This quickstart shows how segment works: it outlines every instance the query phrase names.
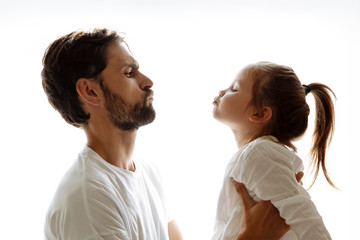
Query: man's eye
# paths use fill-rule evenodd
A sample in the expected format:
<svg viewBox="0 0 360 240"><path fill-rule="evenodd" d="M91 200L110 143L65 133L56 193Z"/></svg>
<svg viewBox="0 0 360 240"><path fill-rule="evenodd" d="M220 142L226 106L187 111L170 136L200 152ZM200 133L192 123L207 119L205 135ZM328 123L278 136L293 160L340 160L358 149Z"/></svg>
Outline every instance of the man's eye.
<svg viewBox="0 0 360 240"><path fill-rule="evenodd" d="M239 90L235 89L231 88L233 89L230 89L231 92L237 92Z"/></svg>
<svg viewBox="0 0 360 240"><path fill-rule="evenodd" d="M130 72L126 72L125 75L128 77L132 77L133 73L131 70Z"/></svg>

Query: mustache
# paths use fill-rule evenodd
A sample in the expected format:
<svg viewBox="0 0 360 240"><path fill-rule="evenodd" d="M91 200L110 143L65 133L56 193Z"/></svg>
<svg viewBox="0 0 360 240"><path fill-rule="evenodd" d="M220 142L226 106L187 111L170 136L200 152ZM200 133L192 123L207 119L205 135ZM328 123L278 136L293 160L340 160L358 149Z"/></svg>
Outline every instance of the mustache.
<svg viewBox="0 0 360 240"><path fill-rule="evenodd" d="M153 90L149 89L145 89L143 90L145 93L144 98L147 99L148 97L153 95L154 94Z"/></svg>

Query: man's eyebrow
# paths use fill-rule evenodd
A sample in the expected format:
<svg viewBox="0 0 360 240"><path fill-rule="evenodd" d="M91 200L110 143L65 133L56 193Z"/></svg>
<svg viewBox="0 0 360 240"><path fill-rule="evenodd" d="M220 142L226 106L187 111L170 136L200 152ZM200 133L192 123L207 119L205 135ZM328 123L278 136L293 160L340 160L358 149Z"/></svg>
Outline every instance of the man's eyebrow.
<svg viewBox="0 0 360 240"><path fill-rule="evenodd" d="M139 64L137 63L129 63L126 65L134 69L138 69L139 68Z"/></svg>

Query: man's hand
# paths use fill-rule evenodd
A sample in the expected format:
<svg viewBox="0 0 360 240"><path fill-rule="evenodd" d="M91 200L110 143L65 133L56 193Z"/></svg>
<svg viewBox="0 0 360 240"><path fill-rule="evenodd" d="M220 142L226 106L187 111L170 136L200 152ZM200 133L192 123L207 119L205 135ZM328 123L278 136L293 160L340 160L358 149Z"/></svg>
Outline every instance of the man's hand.
<svg viewBox="0 0 360 240"><path fill-rule="evenodd" d="M237 192L239 193L243 207L243 212L241 222L241 229L237 238L237 240L277 240L281 238L286 232L290 230L290 226L286 224L284 219L280 217L279 212L271 203L270 201L261 201L258 203L253 200L249 195L246 189L243 184L233 181Z"/></svg>
<svg viewBox="0 0 360 240"><path fill-rule="evenodd" d="M290 230L290 226L286 224L285 220L281 217L278 210L274 207L270 201L261 201L258 203L253 200L249 195L244 185L235 181L232 179L235 187L240 197L243 207L243 212L241 222L241 228L237 238L237 240L279 240L284 234ZM304 175L304 172L298 172L296 176L297 181L302 184L301 180Z"/></svg>
<svg viewBox="0 0 360 240"><path fill-rule="evenodd" d="M296 179L302 186L303 184L302 179L304 175L304 173L302 172L298 172L296 175Z"/></svg>
<svg viewBox="0 0 360 240"><path fill-rule="evenodd" d="M168 228L169 240L181 240L183 239L180 229L177 224L175 220L172 220L172 221L168 223Z"/></svg>

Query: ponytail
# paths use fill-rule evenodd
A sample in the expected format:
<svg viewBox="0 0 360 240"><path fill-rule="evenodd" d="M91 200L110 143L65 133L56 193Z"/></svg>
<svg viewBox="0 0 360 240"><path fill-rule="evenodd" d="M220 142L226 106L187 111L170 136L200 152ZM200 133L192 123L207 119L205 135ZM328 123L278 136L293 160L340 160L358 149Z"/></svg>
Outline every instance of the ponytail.
<svg viewBox="0 0 360 240"><path fill-rule="evenodd" d="M325 159L326 149L331 141L334 130L335 118L334 109L334 105L330 93L336 98L335 93L327 86L323 84L317 83L313 83L307 86L304 86L306 92L311 92L315 99L316 112L315 123L315 127L313 135L313 142L312 147L310 153L311 157L311 161L312 171L316 170L315 171L314 177L311 185L309 189L313 186L318 176L320 166L328 183L333 187L337 189L333 182L331 181L326 168L325 163Z"/></svg>
<svg viewBox="0 0 360 240"><path fill-rule="evenodd" d="M331 140L334 130L335 119L334 114L334 105L331 94L336 98L335 94L328 86L318 83L313 83L309 85L302 85L294 71L289 67L268 62L258 62L247 67L254 81L252 92L253 97L250 103L255 109L261 110L263 106L270 106L272 109L272 117L259 134L260 136L271 135L277 137L278 141L296 152L296 148L291 141L302 136L305 132L308 126L308 118L310 111L309 107L306 101L306 95L311 92L315 98L316 112L315 126L313 136L313 143L310 151L311 161L310 167L315 174L313 180L309 189L313 186L321 168L327 181L332 187L337 188L330 179L325 164L325 158L326 150Z"/></svg>

